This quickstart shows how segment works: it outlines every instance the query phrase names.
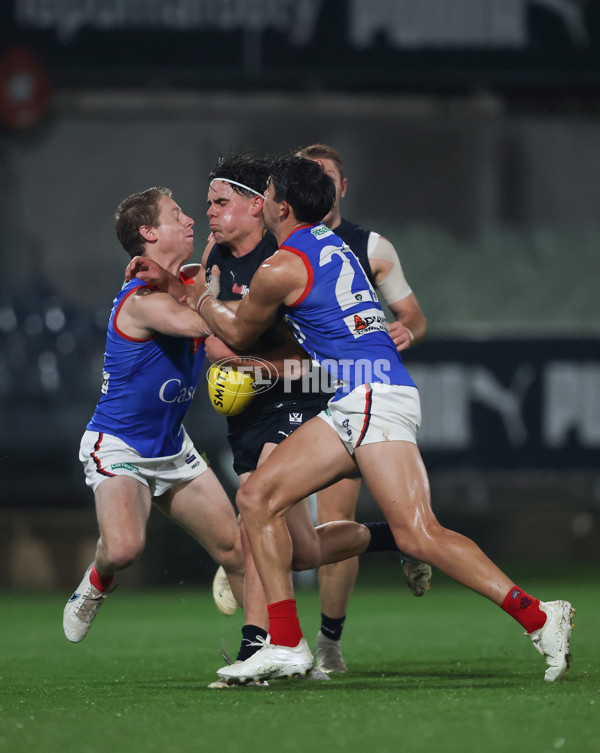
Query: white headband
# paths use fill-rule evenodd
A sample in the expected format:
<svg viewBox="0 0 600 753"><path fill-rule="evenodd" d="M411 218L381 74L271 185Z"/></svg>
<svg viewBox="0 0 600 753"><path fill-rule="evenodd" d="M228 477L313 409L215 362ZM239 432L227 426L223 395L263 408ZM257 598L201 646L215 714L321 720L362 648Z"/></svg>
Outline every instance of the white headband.
<svg viewBox="0 0 600 753"><path fill-rule="evenodd" d="M253 189L248 186L237 181L225 178L218 177L211 180L210 186L216 180L218 180L232 184L242 188L262 198L264 198L263 194Z"/></svg>

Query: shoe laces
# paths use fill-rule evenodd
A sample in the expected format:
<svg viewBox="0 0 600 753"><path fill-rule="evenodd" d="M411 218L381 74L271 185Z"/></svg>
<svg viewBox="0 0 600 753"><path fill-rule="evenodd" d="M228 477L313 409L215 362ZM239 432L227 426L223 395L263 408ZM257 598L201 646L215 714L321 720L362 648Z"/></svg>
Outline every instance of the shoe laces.
<svg viewBox="0 0 600 753"><path fill-rule="evenodd" d="M263 648L271 645L270 641L270 637L269 635L265 638L261 635L257 636L255 641L249 642L248 646Z"/></svg>
<svg viewBox="0 0 600 753"><path fill-rule="evenodd" d="M82 595L80 604L77 613L78 618L85 622L91 622L106 596L113 591L116 586L105 592L100 592L96 594L89 591Z"/></svg>

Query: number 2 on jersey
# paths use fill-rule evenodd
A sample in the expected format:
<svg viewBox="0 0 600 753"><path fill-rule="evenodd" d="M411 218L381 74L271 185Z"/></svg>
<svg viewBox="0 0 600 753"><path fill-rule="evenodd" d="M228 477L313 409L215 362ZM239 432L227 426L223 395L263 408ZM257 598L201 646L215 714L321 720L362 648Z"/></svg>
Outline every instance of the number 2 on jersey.
<svg viewBox="0 0 600 753"><path fill-rule="evenodd" d="M342 260L339 274L335 289L336 300L343 311L364 302L372 302L378 300L374 290L365 274L364 279L369 288L353 292L352 287L356 273L350 260L349 255L353 255L348 246L344 244L342 247L336 246L325 246L321 251L319 262L320 266L324 266L332 261L334 256Z"/></svg>

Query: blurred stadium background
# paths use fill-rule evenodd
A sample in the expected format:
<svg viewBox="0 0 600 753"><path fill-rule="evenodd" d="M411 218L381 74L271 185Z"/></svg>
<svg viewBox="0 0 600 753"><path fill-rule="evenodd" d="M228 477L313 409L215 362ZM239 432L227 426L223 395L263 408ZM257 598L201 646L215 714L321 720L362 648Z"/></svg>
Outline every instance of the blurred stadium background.
<svg viewBox="0 0 600 753"><path fill-rule="evenodd" d="M112 215L121 197L154 184L170 186L182 208L196 219L197 255L201 253L207 176L218 155L245 148L272 154L323 140L341 150L350 184L343 215L389 236L399 252L405 272L429 321L428 338L405 357L421 388L424 418L419 441L431 475L434 504L441 519L474 537L494 558L525 562L569 562L599 567L600 535L600 2L594 0L269 0L206 2L191 0L5 0L0 13L0 588L70 587L89 561L96 533L93 506L77 458L79 440L99 393L106 321L127 260L114 235ZM214 568L193 543L157 516L152 520L147 553L127 577L139 586L210 580ZM222 419L209 407L202 384L186 426L232 495L235 489ZM365 492L359 513L364 520L379 514Z"/></svg>

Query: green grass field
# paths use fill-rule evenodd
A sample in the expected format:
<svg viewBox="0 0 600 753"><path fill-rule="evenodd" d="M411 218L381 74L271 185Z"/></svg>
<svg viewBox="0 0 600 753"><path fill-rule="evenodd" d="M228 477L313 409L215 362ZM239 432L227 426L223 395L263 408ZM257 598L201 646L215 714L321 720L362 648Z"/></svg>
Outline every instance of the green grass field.
<svg viewBox="0 0 600 753"><path fill-rule="evenodd" d="M152 753L200 751L282 753L305 751L403 753L555 753L590 753L600 751L600 587L594 569L554 578L554 582L510 572L523 586L543 599L568 598L577 607L572 669L561 682L550 684L543 681L544 663L516 623L490 603L435 574L431 593L417 600L406 589L380 585L391 576L362 578L353 598L344 638L345 655L351 671L328 682L299 680L273 681L269 688L246 687L221 690L207 688L221 662L218 652L223 637L231 650L237 648L241 617L223 618L214 608L208 589L141 592L121 587L110 597L83 644L69 645L62 633L62 611L67 594L0 594L2 662L0 673L0 751L8 753L121 753L125 751ZM319 607L316 590L298 593L301 623L312 645L318 626Z"/></svg>

